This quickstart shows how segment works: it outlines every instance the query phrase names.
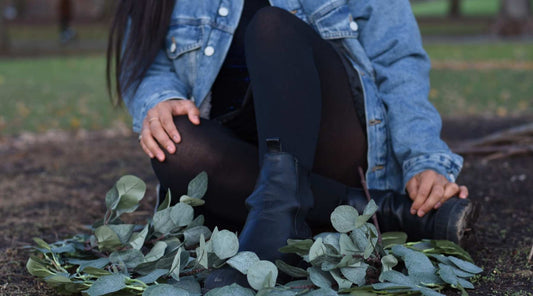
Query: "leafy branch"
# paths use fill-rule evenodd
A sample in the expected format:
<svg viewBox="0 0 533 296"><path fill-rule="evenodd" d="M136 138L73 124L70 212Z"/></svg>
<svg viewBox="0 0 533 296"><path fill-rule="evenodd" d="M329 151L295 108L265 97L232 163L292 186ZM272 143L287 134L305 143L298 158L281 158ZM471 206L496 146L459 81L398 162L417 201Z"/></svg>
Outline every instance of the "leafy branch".
<svg viewBox="0 0 533 296"><path fill-rule="evenodd" d="M26 267L31 274L42 279L62 294L105 295L167 295L174 296L205 295L209 296L238 295L292 296L297 295L334 295L364 293L368 295L443 295L438 292L446 287L456 288L466 293L464 289L474 287L468 280L482 270L473 264L468 253L452 242L428 240L406 243L406 234L398 232L381 234L375 216L377 206L368 194L369 202L361 215L351 206L339 206L331 214L331 221L336 232L318 234L313 239L289 240L279 251L296 254L302 258L303 266L292 266L279 260L274 263L262 260L253 252L238 252L239 246L237 235L227 230L209 229L203 225L204 217L194 215L194 207L203 205L203 197L207 189L207 176L204 171L189 183L187 194L180 197L180 203L170 206L170 192L145 225L123 223L120 218L123 214L135 212L147 189L143 181L133 176L123 176L105 196L107 210L102 219L93 224L91 234L78 234L70 238L49 244L35 237L34 255L29 258ZM225 265L230 266L245 275L252 290L235 284L202 293L202 283L210 272ZM284 285L277 284L279 271L296 279ZM362 181L368 195L363 174Z"/></svg>

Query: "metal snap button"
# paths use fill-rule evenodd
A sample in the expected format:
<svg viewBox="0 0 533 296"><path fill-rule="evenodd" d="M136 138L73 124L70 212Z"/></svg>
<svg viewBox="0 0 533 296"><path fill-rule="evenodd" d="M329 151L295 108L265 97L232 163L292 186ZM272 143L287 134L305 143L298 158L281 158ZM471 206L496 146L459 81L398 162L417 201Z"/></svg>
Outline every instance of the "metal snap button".
<svg viewBox="0 0 533 296"><path fill-rule="evenodd" d="M211 56L213 55L215 51L213 47L211 46L209 46L205 48L204 53L207 56Z"/></svg>
<svg viewBox="0 0 533 296"><path fill-rule="evenodd" d="M358 26L357 22L353 21L351 21L350 24L350 29L354 31L357 31L358 30Z"/></svg>
<svg viewBox="0 0 533 296"><path fill-rule="evenodd" d="M222 8L219 8L218 13L219 15L224 17L228 15L229 13L229 12L228 8L224 7L220 7Z"/></svg>

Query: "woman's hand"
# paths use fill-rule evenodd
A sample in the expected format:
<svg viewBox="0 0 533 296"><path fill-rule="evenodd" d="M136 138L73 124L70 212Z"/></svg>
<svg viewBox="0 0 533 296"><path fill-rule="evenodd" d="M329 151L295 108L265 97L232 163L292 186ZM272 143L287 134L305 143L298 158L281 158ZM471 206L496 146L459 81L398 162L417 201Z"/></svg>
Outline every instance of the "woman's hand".
<svg viewBox="0 0 533 296"><path fill-rule="evenodd" d="M459 198L468 198L468 190L466 186L460 186L455 183L449 181L442 175L432 170L426 170L416 175L407 182L406 188L410 197L413 201L411 209L411 214L417 214L420 218L432 209L437 209L446 201L457 194Z"/></svg>
<svg viewBox="0 0 533 296"><path fill-rule="evenodd" d="M173 120L173 116L188 115L189 120L196 125L200 125L199 111L192 101L186 100L168 100L159 103L148 111L143 123L139 139L140 144L145 153L151 158L155 157L161 162L165 160L165 155L161 147L164 147L172 155L176 150L175 143L181 142L181 137Z"/></svg>

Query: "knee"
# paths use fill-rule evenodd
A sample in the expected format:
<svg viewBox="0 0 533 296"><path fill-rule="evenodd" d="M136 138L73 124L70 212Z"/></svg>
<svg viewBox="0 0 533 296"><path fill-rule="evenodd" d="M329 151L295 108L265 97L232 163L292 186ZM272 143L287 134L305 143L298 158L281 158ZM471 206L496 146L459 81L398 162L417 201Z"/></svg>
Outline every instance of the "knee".
<svg viewBox="0 0 533 296"><path fill-rule="evenodd" d="M268 6L257 11L247 27L245 35L246 44L253 44L257 41L263 44L271 42L280 36L283 31L287 29L287 20L294 16L283 9L276 7Z"/></svg>

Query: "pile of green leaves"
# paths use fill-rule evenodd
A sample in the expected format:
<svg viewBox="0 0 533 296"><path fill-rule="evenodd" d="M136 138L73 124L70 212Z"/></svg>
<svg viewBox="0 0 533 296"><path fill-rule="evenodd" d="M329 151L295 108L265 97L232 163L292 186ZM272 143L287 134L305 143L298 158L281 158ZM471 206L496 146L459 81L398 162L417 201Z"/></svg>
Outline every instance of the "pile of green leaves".
<svg viewBox="0 0 533 296"><path fill-rule="evenodd" d="M212 270L228 265L246 275L250 287L242 287L236 284L208 291L207 296L235 295L240 296L256 295L267 296L320 295L324 296L344 294L361 295L442 295L438 291L446 287L456 288L466 293L465 288L474 288L468 280L482 270L472 263L467 252L449 241L424 241L407 244L405 233L386 233L381 237L374 225L367 222L378 208L372 200L361 215L351 206L339 206L331 215L331 222L337 232L320 234L311 239L290 241L279 251L301 255L305 266L292 266L282 261L273 262L260 260L254 252L240 251L237 235L227 230L209 229L203 225L204 219L202 215L195 217L193 207L203 205L203 197L207 189L207 174L201 173L189 183L187 194L180 197L178 203L172 206L170 192L146 225L126 224L120 218L122 214L135 212L147 189L143 181L133 176L123 176L107 194L105 199L107 210L103 218L92 226L92 234L80 234L68 239L49 244L35 237L34 255L29 258L26 267L31 274L42 279L62 294L105 295L143 295L194 296L203 295L202 283ZM284 285L277 284L279 270L296 279Z"/></svg>

